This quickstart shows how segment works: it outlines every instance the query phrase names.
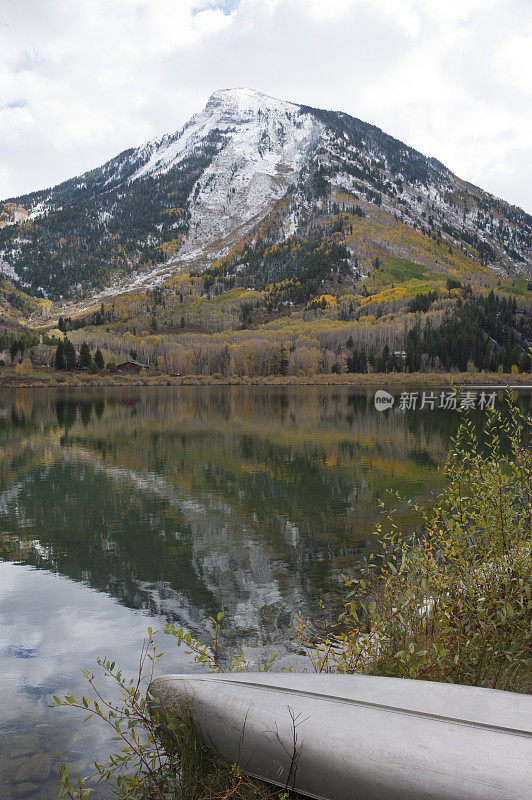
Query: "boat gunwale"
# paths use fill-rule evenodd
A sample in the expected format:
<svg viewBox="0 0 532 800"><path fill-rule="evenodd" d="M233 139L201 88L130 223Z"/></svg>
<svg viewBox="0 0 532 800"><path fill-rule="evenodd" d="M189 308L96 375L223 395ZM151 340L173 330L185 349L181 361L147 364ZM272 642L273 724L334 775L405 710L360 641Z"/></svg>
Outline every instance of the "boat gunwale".
<svg viewBox="0 0 532 800"><path fill-rule="evenodd" d="M202 676L190 675L164 675L154 680L166 681L171 680L176 682L199 681L212 684L219 682L234 685L245 686L263 691L273 691L288 694L293 694L324 701L341 704L347 704L375 710L442 722L451 725L459 725L476 729L496 732L513 736L520 736L524 738L532 738L532 730L517 728L438 714L434 712L406 708L373 701L350 698L302 689L279 686L272 684L263 684L253 681L235 679L224 675ZM475 689L480 687L461 687Z"/></svg>

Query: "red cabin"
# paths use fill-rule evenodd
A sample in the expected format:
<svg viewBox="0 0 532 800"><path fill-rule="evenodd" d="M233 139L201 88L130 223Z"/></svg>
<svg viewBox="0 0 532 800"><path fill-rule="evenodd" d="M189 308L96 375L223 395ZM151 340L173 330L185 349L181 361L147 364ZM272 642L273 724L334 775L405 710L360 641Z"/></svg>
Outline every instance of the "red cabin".
<svg viewBox="0 0 532 800"><path fill-rule="evenodd" d="M136 361L127 361L117 365L117 371L122 372L139 373L143 369L149 370L149 365Z"/></svg>

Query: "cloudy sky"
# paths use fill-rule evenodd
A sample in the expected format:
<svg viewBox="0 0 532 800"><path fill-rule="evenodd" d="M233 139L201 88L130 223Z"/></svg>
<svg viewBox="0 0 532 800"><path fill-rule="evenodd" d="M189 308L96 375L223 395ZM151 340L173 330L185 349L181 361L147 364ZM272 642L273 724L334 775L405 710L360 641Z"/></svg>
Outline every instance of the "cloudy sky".
<svg viewBox="0 0 532 800"><path fill-rule="evenodd" d="M532 1L521 0L0 0L0 199L51 185L98 165L124 149L180 127L219 88L246 86L281 98L319 107L342 110L376 125L428 155L434 155L462 177L532 212Z"/></svg>

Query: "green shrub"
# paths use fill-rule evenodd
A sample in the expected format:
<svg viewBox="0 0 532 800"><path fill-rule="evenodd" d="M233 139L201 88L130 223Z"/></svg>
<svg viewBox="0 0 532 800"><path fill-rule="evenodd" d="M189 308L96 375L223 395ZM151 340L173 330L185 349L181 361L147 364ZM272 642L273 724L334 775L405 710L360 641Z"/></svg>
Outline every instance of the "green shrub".
<svg viewBox="0 0 532 800"><path fill-rule="evenodd" d="M388 517L387 525L378 527L379 555L369 559L362 577L349 581L348 601L335 629L322 639L313 642L313 658L316 670L343 673L355 672L465 684L525 692L532 688L532 610L531 505L532 477L531 422L510 400L502 413L490 412L481 437L469 419L462 424L444 468L447 483L444 491L430 507L416 507L420 520L419 533L405 538L395 524L393 512ZM305 639L306 627L300 620L298 636Z"/></svg>

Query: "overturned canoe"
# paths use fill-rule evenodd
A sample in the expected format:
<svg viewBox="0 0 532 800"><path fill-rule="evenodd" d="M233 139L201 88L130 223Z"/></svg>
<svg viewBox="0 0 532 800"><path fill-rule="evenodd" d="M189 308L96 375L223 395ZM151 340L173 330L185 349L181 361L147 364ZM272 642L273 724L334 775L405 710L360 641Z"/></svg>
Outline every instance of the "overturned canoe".
<svg viewBox="0 0 532 800"><path fill-rule="evenodd" d="M169 675L153 680L149 692L164 715L179 717L185 707L189 708L201 738L226 761L237 763L247 774L322 800L526 800L532 799L532 696L479 688L401 679L355 675L297 674L287 672L208 675Z"/></svg>

